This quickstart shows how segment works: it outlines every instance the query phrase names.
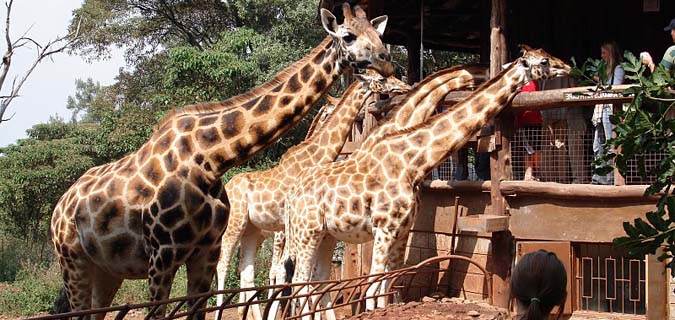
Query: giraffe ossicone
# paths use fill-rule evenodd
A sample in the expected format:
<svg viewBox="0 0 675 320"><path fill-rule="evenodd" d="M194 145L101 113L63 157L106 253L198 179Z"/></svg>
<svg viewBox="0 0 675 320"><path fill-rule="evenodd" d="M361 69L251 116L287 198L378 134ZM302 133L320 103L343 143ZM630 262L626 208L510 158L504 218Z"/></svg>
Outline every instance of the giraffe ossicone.
<svg viewBox="0 0 675 320"><path fill-rule="evenodd" d="M386 15L368 22L362 9L345 4L342 9L346 20L338 25L333 14L325 10L321 11L322 25L330 35L306 56L281 72L268 82L245 93L222 102L206 103L188 106L166 115L147 142L136 151L116 161L90 169L79 178L59 200L51 219L51 235L56 255L62 270L66 296L73 311L109 306L124 279L148 279L150 299L156 301L167 299L178 266L187 265L188 295L209 291L220 252L220 239L228 223L229 203L220 179L224 172L271 144L285 133L305 115L339 75L349 66L374 69L385 75L391 75L394 69L388 52L379 36L388 21ZM163 317L165 310L164 306L157 309L155 317Z"/></svg>

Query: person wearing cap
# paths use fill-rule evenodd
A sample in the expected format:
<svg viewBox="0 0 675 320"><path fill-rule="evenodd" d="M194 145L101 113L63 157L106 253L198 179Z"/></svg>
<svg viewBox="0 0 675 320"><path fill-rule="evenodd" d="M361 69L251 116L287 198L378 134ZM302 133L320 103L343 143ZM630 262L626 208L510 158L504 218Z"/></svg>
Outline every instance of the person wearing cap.
<svg viewBox="0 0 675 320"><path fill-rule="evenodd" d="M672 72L675 68L675 45L668 48L659 64L668 70ZM648 52L643 52L639 55L642 59L642 63L647 66L652 73L654 71L655 65L651 56ZM671 19L669 26L664 27L664 31L669 31L673 41L675 44L675 19Z"/></svg>

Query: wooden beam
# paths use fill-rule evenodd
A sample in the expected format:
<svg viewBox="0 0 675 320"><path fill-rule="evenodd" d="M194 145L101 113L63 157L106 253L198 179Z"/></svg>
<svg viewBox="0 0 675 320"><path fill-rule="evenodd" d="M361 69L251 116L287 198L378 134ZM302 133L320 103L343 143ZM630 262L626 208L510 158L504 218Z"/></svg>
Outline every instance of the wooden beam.
<svg viewBox="0 0 675 320"><path fill-rule="evenodd" d="M495 130L494 137L497 145L490 158L491 170L491 202L493 215L506 215L506 202L501 193L499 187L501 180L511 179L510 156L510 137L513 130L513 112L509 110L504 110L499 117L495 119ZM493 275L492 295L494 304L499 307L509 308L510 292L509 286L511 265L513 260L512 251L513 239L509 231L493 233L491 240L491 251L493 259L493 263L489 265L489 270ZM502 66L508 58L504 33L506 22L506 0L491 0L491 13L490 74L491 78L495 76L502 70Z"/></svg>
<svg viewBox="0 0 675 320"><path fill-rule="evenodd" d="M447 190L457 192L489 192L491 189L491 181L481 181L459 180L443 181L445 180L425 180L422 184L423 187L432 189L443 190Z"/></svg>
<svg viewBox="0 0 675 320"><path fill-rule="evenodd" d="M657 195L645 198L644 193L648 186L644 185L632 185L618 186L600 185L578 184L563 184L552 182L514 181L502 181L499 188L502 194L506 196L532 196L548 198L575 199L604 199L618 201L622 200L627 201L644 200L647 202L653 202L661 196Z"/></svg>
<svg viewBox="0 0 675 320"><path fill-rule="evenodd" d="M616 85L611 91L595 93L588 91L596 87L579 87L531 92L526 92L518 93L512 102L511 107L515 109L545 109L572 106L587 106L596 104L615 103L627 103L632 101L632 96L623 96L622 91L634 85ZM474 92L471 91L457 91L449 93L440 104L454 104L464 99Z"/></svg>

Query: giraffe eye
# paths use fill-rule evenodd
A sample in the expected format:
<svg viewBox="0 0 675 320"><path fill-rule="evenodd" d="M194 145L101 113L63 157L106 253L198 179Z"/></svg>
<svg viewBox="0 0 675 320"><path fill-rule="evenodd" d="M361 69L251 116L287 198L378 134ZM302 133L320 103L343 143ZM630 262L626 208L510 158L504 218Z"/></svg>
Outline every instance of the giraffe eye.
<svg viewBox="0 0 675 320"><path fill-rule="evenodd" d="M343 37L343 39L346 43L350 43L356 40L356 35L355 35L352 33L348 33L347 35Z"/></svg>
<svg viewBox="0 0 675 320"><path fill-rule="evenodd" d="M547 58L545 58L541 60L541 65L545 66L548 65L549 61Z"/></svg>

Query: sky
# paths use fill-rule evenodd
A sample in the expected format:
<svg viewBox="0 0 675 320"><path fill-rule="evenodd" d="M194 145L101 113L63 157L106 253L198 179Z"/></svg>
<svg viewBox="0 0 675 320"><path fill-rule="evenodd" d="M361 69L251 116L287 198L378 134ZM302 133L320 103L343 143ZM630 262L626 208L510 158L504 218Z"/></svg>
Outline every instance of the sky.
<svg viewBox="0 0 675 320"><path fill-rule="evenodd" d="M5 118L15 114L11 121L0 123L0 147L14 143L17 139L26 137L25 131L36 124L47 122L51 116L57 115L67 120L70 119L72 113L66 107L67 97L75 94L75 82L77 78L85 80L90 77L102 85L112 84L120 68L125 67L122 51L118 50L113 53L111 60L88 63L78 56L73 56L63 53L52 56L53 61L45 60L36 68L21 89L20 96L11 103L5 114ZM14 0L11 15L10 36L15 40L28 30L27 35L42 44L67 33L67 27L71 19L72 12L82 4L83 0ZM35 49L21 49L14 54L8 77L0 94L4 95L8 93L15 75L24 73L36 57ZM6 50L4 23L6 17L5 0L0 7L0 16L3 23L0 29L0 55L4 54Z"/></svg>

